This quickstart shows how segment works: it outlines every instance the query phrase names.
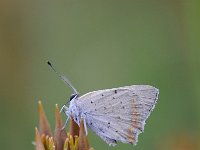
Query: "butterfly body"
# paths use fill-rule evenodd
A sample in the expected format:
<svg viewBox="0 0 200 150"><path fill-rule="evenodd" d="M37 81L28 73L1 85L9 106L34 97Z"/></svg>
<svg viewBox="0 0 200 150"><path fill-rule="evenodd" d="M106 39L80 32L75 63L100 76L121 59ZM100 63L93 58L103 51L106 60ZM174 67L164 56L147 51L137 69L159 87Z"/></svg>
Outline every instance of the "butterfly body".
<svg viewBox="0 0 200 150"><path fill-rule="evenodd" d="M145 122L148 117L155 106L159 91L155 88L151 86L145 85L134 85L130 86L116 88L101 90L90 92L82 96L78 96L74 98L70 101L69 109L65 112L68 116L72 116L77 124L80 125L81 118L84 118L85 126L89 127L99 136L106 142L110 145L115 145L118 141L126 143L136 144L138 139L139 134L144 131Z"/></svg>

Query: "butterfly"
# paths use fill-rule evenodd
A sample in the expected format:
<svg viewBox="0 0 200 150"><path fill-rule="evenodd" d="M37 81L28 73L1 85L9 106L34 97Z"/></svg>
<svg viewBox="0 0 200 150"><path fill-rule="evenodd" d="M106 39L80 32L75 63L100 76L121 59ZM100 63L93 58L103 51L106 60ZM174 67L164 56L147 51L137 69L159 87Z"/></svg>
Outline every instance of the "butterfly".
<svg viewBox="0 0 200 150"><path fill-rule="evenodd" d="M119 142L128 143L136 145L138 138L139 134L144 131L144 127L147 119L151 113L154 108L158 98L159 90L153 86L145 85L134 85L116 88L100 90L91 92L80 96L76 89L71 85L67 79L57 73L49 61L48 64L69 87L73 90L73 94L70 96L69 103L70 103L68 108L65 104L61 109L61 111L64 111L67 116L66 125L70 117L73 117L75 122L79 125L82 118L84 121L84 126L86 134L88 133L87 128L88 126L93 131L108 144L114 146Z"/></svg>

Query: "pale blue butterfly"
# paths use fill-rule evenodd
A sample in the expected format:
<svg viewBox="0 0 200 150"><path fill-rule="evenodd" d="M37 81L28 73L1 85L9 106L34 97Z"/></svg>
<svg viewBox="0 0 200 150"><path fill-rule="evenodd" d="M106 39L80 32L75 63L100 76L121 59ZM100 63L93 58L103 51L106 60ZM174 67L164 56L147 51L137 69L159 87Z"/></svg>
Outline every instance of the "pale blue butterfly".
<svg viewBox="0 0 200 150"><path fill-rule="evenodd" d="M80 97L76 89L72 86L66 78L57 73L49 61L47 63L66 84L72 89L73 93L69 100L70 103L68 108L65 104L61 109L67 116L66 125L71 115L79 126L81 118L85 119L84 120L84 127L87 135L87 125L99 136L108 144L114 146L119 141L125 143L136 144L138 139L139 134L144 131L144 126L147 119L155 106L156 102L158 98L159 90L154 87L147 85L135 85L116 88L111 89L107 89L90 92Z"/></svg>

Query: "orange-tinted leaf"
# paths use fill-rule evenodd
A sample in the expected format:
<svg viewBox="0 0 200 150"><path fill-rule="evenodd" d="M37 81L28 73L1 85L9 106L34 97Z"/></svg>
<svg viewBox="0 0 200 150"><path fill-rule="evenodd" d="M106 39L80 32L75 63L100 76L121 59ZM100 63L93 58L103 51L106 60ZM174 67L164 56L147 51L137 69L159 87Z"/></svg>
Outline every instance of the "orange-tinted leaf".
<svg viewBox="0 0 200 150"><path fill-rule="evenodd" d="M62 120L60 115L60 111L58 105L56 105L56 109L55 114L56 120L55 125L56 123L55 127L54 138L55 146L56 150L63 150L65 141L67 137L67 134L64 129L62 131L63 123L62 125Z"/></svg>
<svg viewBox="0 0 200 150"><path fill-rule="evenodd" d="M89 146L86 135L85 136L84 124L83 119L81 119L80 126L79 137L78 146L78 150L89 150Z"/></svg>
<svg viewBox="0 0 200 150"><path fill-rule="evenodd" d="M36 137L35 142L36 140L36 150L45 150L45 149L40 136L40 133L39 133L37 128L35 128Z"/></svg>
<svg viewBox="0 0 200 150"><path fill-rule="evenodd" d="M78 125L74 120L72 116L70 118L70 135L71 133L72 137L79 136L79 126Z"/></svg>
<svg viewBox="0 0 200 150"><path fill-rule="evenodd" d="M43 107L42 103L41 102L40 100L38 103L39 117L39 128L40 134L42 134L52 136L52 134L50 126L45 113Z"/></svg>

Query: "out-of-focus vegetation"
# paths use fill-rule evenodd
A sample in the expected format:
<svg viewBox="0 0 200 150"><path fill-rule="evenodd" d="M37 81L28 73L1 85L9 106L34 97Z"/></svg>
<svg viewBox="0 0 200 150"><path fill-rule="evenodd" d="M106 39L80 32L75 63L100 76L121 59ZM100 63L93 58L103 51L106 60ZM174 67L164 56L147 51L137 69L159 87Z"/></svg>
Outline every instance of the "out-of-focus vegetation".
<svg viewBox="0 0 200 150"><path fill-rule="evenodd" d="M46 64L47 59L51 60L54 65L61 72L66 75L81 94L94 90L116 87L135 84L148 84L153 85L160 89L159 99L155 109L147 122L144 133L140 135L138 145L133 148L136 150L163 150L167 149L174 150L199 150L200 130L200 49L200 8L200 3L194 0L170 1L165 0L161 1L157 0L145 1L127 0L123 1L115 0L106 1L80 0L43 1L35 0L30 1L0 0L0 98L1 102L0 107L0 141L1 149L13 149L20 150L35 149L31 142L34 141L34 129L38 124L37 101L42 100L51 125L54 121L54 107L57 102L60 106L64 104L70 95L70 89L63 84L49 69ZM105 149L113 149L117 150L124 149L133 149L132 145L124 144L120 144L113 148L111 148L92 132L89 132L89 140L96 150Z"/></svg>

